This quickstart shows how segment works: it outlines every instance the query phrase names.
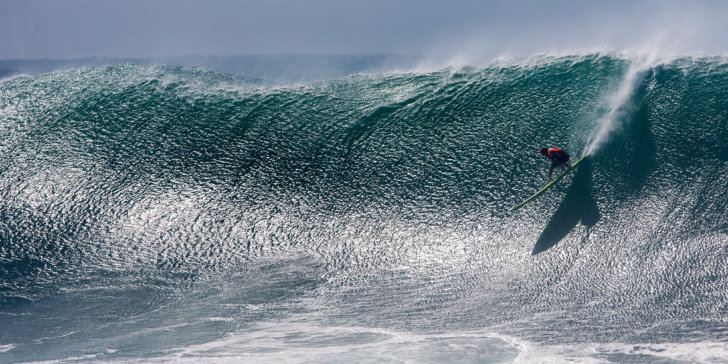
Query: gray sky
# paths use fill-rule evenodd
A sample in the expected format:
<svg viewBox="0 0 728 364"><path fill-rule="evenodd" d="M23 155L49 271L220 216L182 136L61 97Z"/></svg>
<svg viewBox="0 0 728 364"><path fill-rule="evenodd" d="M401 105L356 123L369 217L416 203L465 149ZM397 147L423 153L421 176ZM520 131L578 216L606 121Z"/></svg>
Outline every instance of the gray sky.
<svg viewBox="0 0 728 364"><path fill-rule="evenodd" d="M0 0L0 59L71 58L96 56L127 57L202 55L293 54L352 54L397 53L484 58L505 55L527 55L546 52L581 52L594 50L647 52L724 54L728 48L728 1L622 1L581 1L389 0L207 0Z"/></svg>

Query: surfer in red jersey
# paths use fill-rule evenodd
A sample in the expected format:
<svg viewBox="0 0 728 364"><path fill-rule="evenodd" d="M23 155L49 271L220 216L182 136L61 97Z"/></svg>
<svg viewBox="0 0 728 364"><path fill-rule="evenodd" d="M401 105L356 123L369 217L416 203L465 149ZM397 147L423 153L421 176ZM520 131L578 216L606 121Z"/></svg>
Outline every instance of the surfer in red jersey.
<svg viewBox="0 0 728 364"><path fill-rule="evenodd" d="M551 182L552 173L555 166L561 166L562 169L565 169L569 167L569 163L568 163L570 156L563 150L555 147L551 148L546 148L544 147L540 149L540 153L545 156L551 159L551 164L549 168L548 175L548 181Z"/></svg>

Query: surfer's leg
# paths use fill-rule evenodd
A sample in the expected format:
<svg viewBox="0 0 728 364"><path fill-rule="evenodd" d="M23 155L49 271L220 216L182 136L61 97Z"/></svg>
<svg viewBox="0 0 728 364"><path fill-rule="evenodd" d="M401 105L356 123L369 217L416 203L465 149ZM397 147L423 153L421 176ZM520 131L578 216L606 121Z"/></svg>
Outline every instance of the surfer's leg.
<svg viewBox="0 0 728 364"><path fill-rule="evenodd" d="M561 165L563 169L570 168L569 159L571 158L567 155L564 155L562 159L561 160Z"/></svg>

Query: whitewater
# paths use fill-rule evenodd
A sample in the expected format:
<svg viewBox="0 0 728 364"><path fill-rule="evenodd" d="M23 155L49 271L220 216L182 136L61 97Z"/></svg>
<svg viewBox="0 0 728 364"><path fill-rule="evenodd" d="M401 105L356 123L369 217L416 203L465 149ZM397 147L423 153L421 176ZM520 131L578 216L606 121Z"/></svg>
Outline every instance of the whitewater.
<svg viewBox="0 0 728 364"><path fill-rule="evenodd" d="M608 54L579 54L492 61L486 65L416 71L377 69L293 82L268 82L267 78L186 65L130 63L69 67L59 71L5 75L0 89L0 362L413 362L727 362L728 354L728 63L723 57L688 56L659 60ZM573 156L590 155L578 168L549 191L513 214L506 211L545 184L548 161L538 154L541 147L560 146Z"/></svg>

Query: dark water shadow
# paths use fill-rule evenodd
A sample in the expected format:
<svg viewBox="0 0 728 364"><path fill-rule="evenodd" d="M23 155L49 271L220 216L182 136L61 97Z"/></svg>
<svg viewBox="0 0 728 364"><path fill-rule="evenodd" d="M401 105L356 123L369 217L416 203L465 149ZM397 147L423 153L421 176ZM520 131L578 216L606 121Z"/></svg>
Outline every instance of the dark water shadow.
<svg viewBox="0 0 728 364"><path fill-rule="evenodd" d="M652 132L652 121L650 117L654 102L649 92L650 87L661 74L661 67L644 70L636 76L634 91L629 100L620 106L618 113L620 116L616 122L620 127L611 133L608 141L598 150L593 154L594 160L603 161L599 166L601 174L609 178L610 183L617 192L614 198L625 200L640 194L648 178L657 166L657 148L654 136Z"/></svg>
<svg viewBox="0 0 728 364"><path fill-rule="evenodd" d="M648 97L648 86L653 80L656 71L645 71L644 79L633 95L631 112L625 115L626 119L622 122L624 126L622 132L605 148L602 157L612 156L614 162L613 171L615 178L624 194L623 198L640 194L649 176L657 166L657 148L654 135L651 130L653 122L650 118L651 108L651 102Z"/></svg>
<svg viewBox="0 0 728 364"><path fill-rule="evenodd" d="M587 227L587 231L599 221L601 217L597 204L593 197L592 164L591 158L587 158L582 162L578 168L570 186L562 202L539 237L533 249L532 254L538 254L553 247L560 241L566 237L577 225L580 222Z"/></svg>

